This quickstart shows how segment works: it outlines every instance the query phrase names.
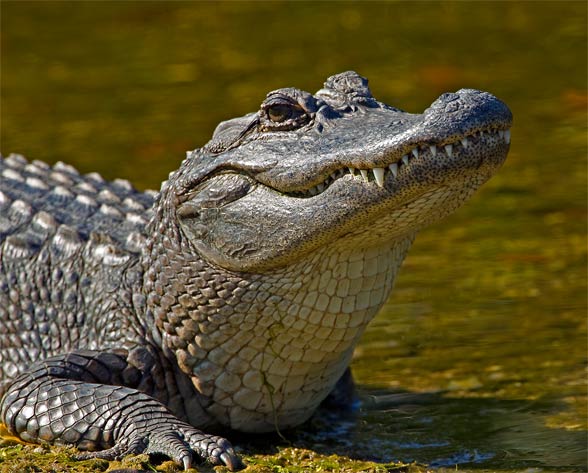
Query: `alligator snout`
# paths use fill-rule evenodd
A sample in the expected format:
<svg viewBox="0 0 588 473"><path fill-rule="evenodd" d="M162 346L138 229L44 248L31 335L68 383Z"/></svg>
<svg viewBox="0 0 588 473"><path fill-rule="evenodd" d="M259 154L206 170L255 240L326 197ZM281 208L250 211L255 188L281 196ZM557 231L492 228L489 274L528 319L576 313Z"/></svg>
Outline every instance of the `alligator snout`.
<svg viewBox="0 0 588 473"><path fill-rule="evenodd" d="M508 130L512 124L512 113L506 104L490 93L474 89L465 88L453 93L445 93L433 102L429 108L424 111L425 123L433 123L438 127L446 128L445 133L451 134L452 129L457 133L464 135L485 130Z"/></svg>

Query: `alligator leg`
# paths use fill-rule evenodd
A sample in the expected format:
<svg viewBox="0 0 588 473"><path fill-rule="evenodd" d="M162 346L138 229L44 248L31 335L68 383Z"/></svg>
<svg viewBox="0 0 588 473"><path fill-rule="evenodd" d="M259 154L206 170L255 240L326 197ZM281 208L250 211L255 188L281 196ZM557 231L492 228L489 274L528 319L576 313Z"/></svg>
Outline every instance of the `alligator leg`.
<svg viewBox="0 0 588 473"><path fill-rule="evenodd" d="M109 459L119 458L127 454L144 452L165 454L185 468L191 467L193 461L206 460L215 465L227 465L232 471L245 467L228 441L224 438L206 434L174 416L162 403L145 393L127 385L139 385L143 373L128 362L122 351L115 353L92 351L79 351L52 357L36 363L27 371L18 376L7 389L0 403L0 418L10 431L24 440L34 442L45 441L60 444L70 444L89 451L80 455L79 459L94 457Z"/></svg>

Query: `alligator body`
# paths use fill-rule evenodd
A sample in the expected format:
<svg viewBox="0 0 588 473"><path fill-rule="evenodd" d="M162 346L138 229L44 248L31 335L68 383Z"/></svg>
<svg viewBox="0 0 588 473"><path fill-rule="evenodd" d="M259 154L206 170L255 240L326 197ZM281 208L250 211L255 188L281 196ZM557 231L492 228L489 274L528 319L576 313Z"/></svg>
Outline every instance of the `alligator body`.
<svg viewBox="0 0 588 473"><path fill-rule="evenodd" d="M303 424L329 395L344 394L352 352L364 328L388 298L397 272L418 230L455 210L500 167L509 149L511 117L508 107L488 93L467 89L442 95L422 114L409 114L373 99L365 79L351 71L330 77L315 95L291 87L270 92L258 112L219 124L209 144L190 153L157 194L137 192L127 181L107 182L97 174L82 175L63 163L52 166L13 155L0 161L0 416L10 431L24 440L72 444L85 451L80 457L112 458L140 451L164 453L186 467L201 458L236 469L243 466L227 440L207 433L207 429L264 432Z"/></svg>

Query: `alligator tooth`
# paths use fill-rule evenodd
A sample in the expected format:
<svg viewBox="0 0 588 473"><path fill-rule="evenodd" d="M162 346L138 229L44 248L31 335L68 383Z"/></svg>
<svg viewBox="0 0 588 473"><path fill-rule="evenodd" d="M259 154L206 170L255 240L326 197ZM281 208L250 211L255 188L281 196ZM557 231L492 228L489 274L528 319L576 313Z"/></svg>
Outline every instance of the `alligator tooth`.
<svg viewBox="0 0 588 473"><path fill-rule="evenodd" d="M398 173L398 165L397 163L393 163L389 165L389 168L393 175L396 177Z"/></svg>
<svg viewBox="0 0 588 473"><path fill-rule="evenodd" d="M414 148L412 151L413 156L416 158L420 157L419 156L418 148Z"/></svg>
<svg viewBox="0 0 588 473"><path fill-rule="evenodd" d="M409 159L408 155L404 155L402 158L402 162L406 165L410 164L409 163Z"/></svg>
<svg viewBox="0 0 588 473"><path fill-rule="evenodd" d="M452 158L453 148L452 144L448 144L444 146L446 153L450 158L451 156Z"/></svg>
<svg viewBox="0 0 588 473"><path fill-rule="evenodd" d="M363 179L365 183L369 182L368 171L366 170L361 169L360 172Z"/></svg>
<svg viewBox="0 0 588 473"><path fill-rule="evenodd" d="M498 133L498 134L500 138L504 138L504 132L503 130L499 130Z"/></svg>
<svg viewBox="0 0 588 473"><path fill-rule="evenodd" d="M504 130L504 139L506 144L510 144L511 133L510 130L506 130L505 132Z"/></svg>
<svg viewBox="0 0 588 473"><path fill-rule="evenodd" d="M431 153L433 157L435 157L437 153L437 149L436 146L432 145L430 145L429 148Z"/></svg>
<svg viewBox="0 0 588 473"><path fill-rule="evenodd" d="M351 176L355 176L355 173L356 169L351 167L348 167L349 172Z"/></svg>
<svg viewBox="0 0 588 473"><path fill-rule="evenodd" d="M460 140L463 147L466 148L467 148L467 147L469 143L467 137L464 137L464 138Z"/></svg>
<svg viewBox="0 0 588 473"><path fill-rule="evenodd" d="M322 183L321 183L316 186L319 192L323 192L325 188L325 185Z"/></svg>
<svg viewBox="0 0 588 473"><path fill-rule="evenodd" d="M376 182L379 187L383 187L384 181L384 169L382 168L375 168L374 167L373 172Z"/></svg>
<svg viewBox="0 0 588 473"><path fill-rule="evenodd" d="M333 172L330 176L333 181L336 180L338 176L336 172Z"/></svg>

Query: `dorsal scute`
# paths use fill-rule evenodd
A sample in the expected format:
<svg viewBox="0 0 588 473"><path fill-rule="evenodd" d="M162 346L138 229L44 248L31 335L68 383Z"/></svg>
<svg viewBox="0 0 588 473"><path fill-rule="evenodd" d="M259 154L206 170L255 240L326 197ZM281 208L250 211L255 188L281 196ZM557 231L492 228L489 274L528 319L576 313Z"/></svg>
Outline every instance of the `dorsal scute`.
<svg viewBox="0 0 588 473"><path fill-rule="evenodd" d="M140 252L145 233L145 228L151 217L151 211L155 198L154 191L142 192L135 189L129 181L120 178L110 182L97 173L80 174L73 166L59 162L52 166L40 161L29 161L21 155L13 154L5 158L0 156L0 179L2 191L0 195L0 239L7 241L10 236L16 237L6 243L13 249L12 253L21 255L30 252L46 243L63 255L75 252L77 245L89 241L92 233L108 235L114 247L123 252L136 253Z"/></svg>

